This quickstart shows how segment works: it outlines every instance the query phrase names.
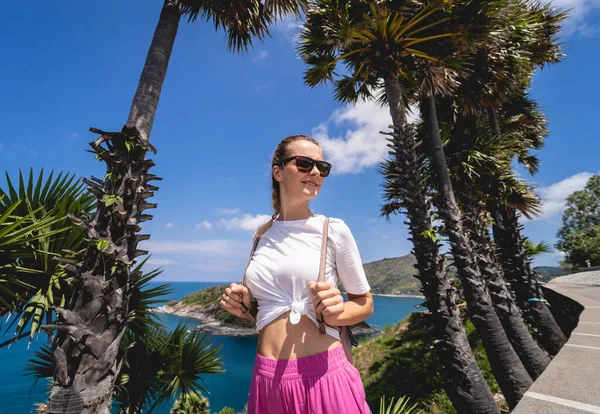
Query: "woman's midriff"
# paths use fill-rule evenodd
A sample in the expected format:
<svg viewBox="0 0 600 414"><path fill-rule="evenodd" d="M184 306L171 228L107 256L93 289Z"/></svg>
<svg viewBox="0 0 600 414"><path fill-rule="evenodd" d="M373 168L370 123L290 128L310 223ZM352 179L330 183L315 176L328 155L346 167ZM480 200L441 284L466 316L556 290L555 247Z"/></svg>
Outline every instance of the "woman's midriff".
<svg viewBox="0 0 600 414"><path fill-rule="evenodd" d="M261 356L272 359L281 360L297 359L322 353L334 348L340 344L338 340L327 334L322 334L319 329L313 321L303 315L297 325L293 325L290 321L288 311L270 323L259 332L258 341L258 352Z"/></svg>

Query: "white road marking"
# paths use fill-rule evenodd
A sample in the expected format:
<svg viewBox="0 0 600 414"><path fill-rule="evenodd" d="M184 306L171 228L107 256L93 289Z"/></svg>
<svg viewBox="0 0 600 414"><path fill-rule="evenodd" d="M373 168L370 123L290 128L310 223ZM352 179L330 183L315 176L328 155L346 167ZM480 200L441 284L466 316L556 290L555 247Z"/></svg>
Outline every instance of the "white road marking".
<svg viewBox="0 0 600 414"><path fill-rule="evenodd" d="M528 391L523 395L535 399L551 402L557 404L574 408L591 413L600 414L600 407L598 406L582 403L575 401L565 399L551 396L543 394Z"/></svg>
<svg viewBox="0 0 600 414"><path fill-rule="evenodd" d="M595 347L579 345L571 344L566 344L563 346L575 347L582 348L593 349L600 350L600 347Z"/></svg>

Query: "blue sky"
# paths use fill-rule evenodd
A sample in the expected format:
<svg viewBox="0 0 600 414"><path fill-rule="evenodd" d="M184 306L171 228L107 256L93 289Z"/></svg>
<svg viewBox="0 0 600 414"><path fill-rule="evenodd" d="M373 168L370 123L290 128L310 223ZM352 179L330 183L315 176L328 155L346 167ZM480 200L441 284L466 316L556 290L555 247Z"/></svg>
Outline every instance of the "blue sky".
<svg viewBox="0 0 600 414"><path fill-rule="evenodd" d="M206 23L181 23L150 141L159 149L154 173L164 178L154 199L159 206L145 230L153 236L144 246L152 252L151 264L163 267L162 280L227 281L239 280L251 243L252 230L270 213L270 157L276 144L286 135L302 133L320 138L336 172L327 178L321 194L313 204L314 212L344 219L354 233L364 262L408 254L411 247L401 215L388 223L379 216L382 183L375 166L385 154L385 143L379 132L390 123L387 110L366 102L351 107L334 102L329 86L309 90L302 82L304 67L295 54L294 33L298 23L286 20L273 29L272 37L241 56L226 51L223 36ZM8 2L0 18L3 58L0 67L0 111L3 115L0 136L0 166L14 177L20 169L68 171L83 176L103 176L103 166L84 150L95 136L87 131L90 126L106 130L119 130L126 119L162 2L158 0L79 2L71 0L38 2ZM573 8L573 16L564 29L567 60L537 74L531 91L549 117L551 133L540 155L542 171L532 179L547 202L542 217L526 223L526 234L534 240L554 241L566 195L583 187L588 177L600 171L600 141L596 124L600 107L600 84L596 75L600 60L600 0L560 0L556 6ZM535 264L557 265L560 253L541 256Z"/></svg>

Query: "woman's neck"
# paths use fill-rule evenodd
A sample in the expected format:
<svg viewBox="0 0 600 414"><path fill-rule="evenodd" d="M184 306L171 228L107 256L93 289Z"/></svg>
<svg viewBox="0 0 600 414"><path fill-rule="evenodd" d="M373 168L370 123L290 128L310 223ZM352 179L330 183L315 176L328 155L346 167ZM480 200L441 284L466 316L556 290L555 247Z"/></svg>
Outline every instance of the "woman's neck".
<svg viewBox="0 0 600 414"><path fill-rule="evenodd" d="M300 220L308 218L314 216L314 213L309 209L308 202L304 202L297 204L289 203L285 203L282 199L282 204L278 219L276 220L283 221L287 221Z"/></svg>

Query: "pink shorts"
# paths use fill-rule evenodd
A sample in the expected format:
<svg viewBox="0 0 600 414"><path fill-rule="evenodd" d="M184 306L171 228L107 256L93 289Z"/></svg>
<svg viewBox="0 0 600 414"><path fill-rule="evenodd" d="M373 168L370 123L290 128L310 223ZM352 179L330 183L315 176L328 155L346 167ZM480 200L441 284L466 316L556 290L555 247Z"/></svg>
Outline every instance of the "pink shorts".
<svg viewBox="0 0 600 414"><path fill-rule="evenodd" d="M277 360L266 358L257 354L250 390L248 409L248 414L370 414L371 412L365 400L365 391L358 371L346 358L341 345L329 351L316 355L293 360Z"/></svg>

